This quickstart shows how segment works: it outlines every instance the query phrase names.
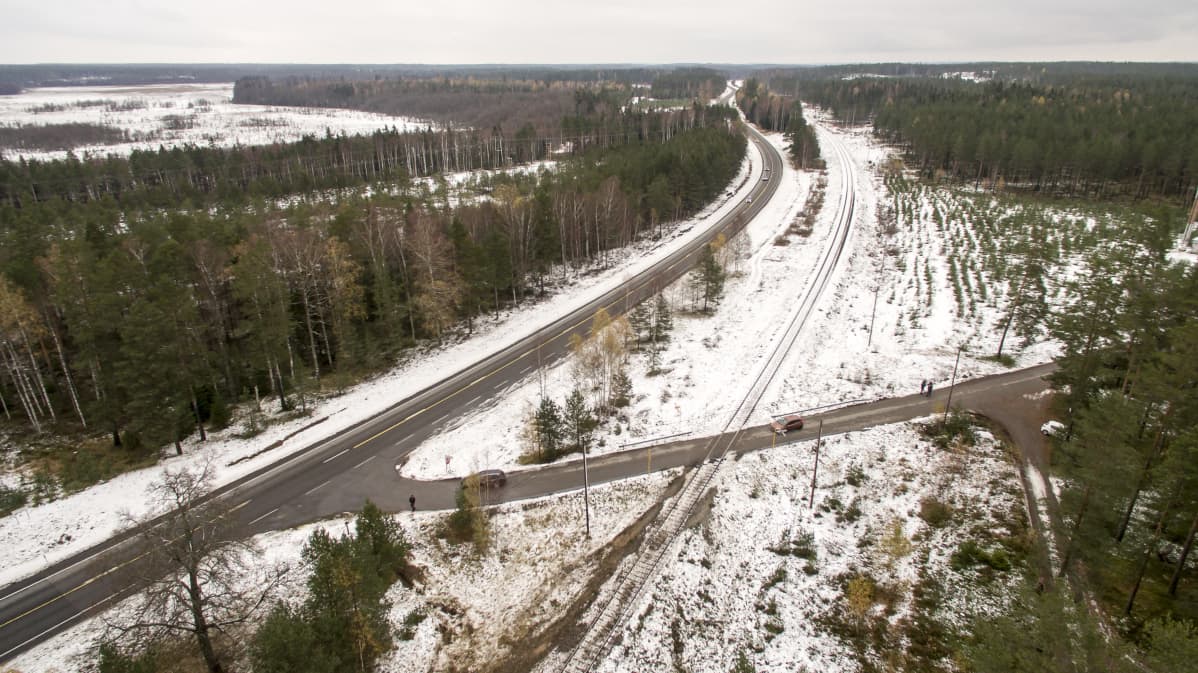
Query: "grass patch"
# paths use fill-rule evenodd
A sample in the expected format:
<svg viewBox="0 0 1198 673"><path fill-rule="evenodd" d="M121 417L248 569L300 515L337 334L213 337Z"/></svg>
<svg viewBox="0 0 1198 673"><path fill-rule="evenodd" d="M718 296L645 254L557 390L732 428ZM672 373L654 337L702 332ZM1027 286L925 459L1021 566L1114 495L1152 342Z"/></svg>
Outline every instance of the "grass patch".
<svg viewBox="0 0 1198 673"><path fill-rule="evenodd" d="M1016 362L1014 357L1008 354L1001 355L993 355L983 356L977 359L985 360L997 363L1005 367L1011 368L1015 366Z"/></svg>

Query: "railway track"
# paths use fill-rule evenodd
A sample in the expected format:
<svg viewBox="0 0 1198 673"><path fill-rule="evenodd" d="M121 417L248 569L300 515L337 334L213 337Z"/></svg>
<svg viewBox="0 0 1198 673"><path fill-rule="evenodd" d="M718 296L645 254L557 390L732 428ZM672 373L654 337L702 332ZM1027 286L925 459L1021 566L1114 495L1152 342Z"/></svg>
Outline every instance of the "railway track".
<svg viewBox="0 0 1198 673"><path fill-rule="evenodd" d="M584 673L594 670L610 651L615 634L635 609L658 568L678 538L687 520L723 465L728 451L735 446L764 394L774 380L786 357L831 281L845 249L855 213L855 178L850 157L838 139L833 138L829 145L841 167L840 176L841 187L830 243L823 253L796 306L786 317L785 327L774 340L767 356L760 363L748 391L718 433L712 437L707 447L705 459L688 476L682 488L669 506L663 509L651 526L634 561L615 580L614 587L589 625L583 638L569 654L561 668L564 673Z"/></svg>

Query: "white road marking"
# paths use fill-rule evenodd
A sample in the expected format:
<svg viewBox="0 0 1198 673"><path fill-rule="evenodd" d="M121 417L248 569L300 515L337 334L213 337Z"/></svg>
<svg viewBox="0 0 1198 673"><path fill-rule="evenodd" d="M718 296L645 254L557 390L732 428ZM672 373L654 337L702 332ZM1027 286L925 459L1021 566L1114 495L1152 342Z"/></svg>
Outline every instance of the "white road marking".
<svg viewBox="0 0 1198 673"><path fill-rule="evenodd" d="M322 461L322 463L327 463L343 455L349 451L349 448L346 448L338 453Z"/></svg>
<svg viewBox="0 0 1198 673"><path fill-rule="evenodd" d="M250 526L272 515L277 512L279 508L276 508L256 518L249 523Z"/></svg>
<svg viewBox="0 0 1198 673"><path fill-rule="evenodd" d="M360 468L361 467L375 458L376 456L372 455L359 463L355 465L354 469Z"/></svg>
<svg viewBox="0 0 1198 673"><path fill-rule="evenodd" d="M305 493L305 495L309 495L318 490L330 482L327 480L316 486Z"/></svg>

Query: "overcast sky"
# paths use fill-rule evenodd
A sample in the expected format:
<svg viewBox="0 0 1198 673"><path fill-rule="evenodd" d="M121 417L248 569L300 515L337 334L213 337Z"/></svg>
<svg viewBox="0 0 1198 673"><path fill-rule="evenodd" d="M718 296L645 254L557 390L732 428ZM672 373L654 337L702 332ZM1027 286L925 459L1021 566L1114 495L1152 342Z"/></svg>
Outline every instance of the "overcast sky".
<svg viewBox="0 0 1198 673"><path fill-rule="evenodd" d="M542 0L379 0L0 0L0 63L67 62L472 63L669 63L674 62L775 63L1007 60L1198 61L1198 0L993 0L984 3L955 0L823 0Z"/></svg>

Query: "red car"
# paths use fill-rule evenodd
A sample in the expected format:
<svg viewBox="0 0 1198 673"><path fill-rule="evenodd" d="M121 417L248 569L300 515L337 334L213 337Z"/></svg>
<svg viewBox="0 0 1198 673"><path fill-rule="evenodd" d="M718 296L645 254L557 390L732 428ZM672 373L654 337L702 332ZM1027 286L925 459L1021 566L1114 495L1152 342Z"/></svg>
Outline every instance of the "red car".
<svg viewBox="0 0 1198 673"><path fill-rule="evenodd" d="M804 421L800 416L794 415L789 415L780 419L771 421L770 427L777 434L783 435L792 430L801 430L804 425Z"/></svg>

